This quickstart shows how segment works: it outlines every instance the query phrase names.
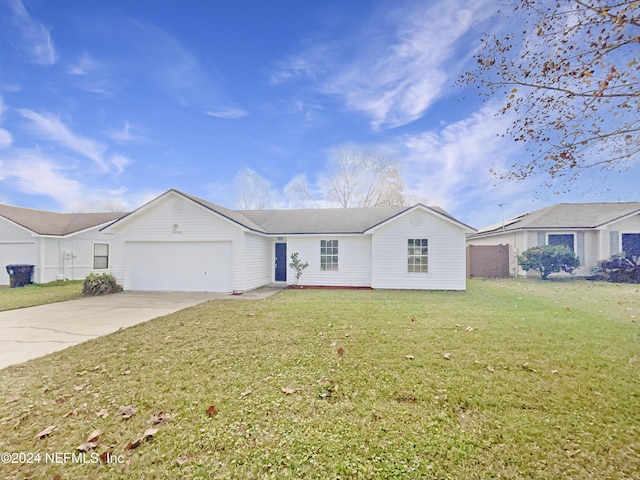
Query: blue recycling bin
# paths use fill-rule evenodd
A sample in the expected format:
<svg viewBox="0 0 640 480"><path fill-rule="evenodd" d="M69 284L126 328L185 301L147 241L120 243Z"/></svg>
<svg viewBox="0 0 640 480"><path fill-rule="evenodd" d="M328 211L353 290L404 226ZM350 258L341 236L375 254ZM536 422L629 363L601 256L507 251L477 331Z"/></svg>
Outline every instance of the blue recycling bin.
<svg viewBox="0 0 640 480"><path fill-rule="evenodd" d="M34 269L34 265L7 265L6 270L9 275L10 279L10 287L13 288L18 287L22 287L33 283L32 281Z"/></svg>

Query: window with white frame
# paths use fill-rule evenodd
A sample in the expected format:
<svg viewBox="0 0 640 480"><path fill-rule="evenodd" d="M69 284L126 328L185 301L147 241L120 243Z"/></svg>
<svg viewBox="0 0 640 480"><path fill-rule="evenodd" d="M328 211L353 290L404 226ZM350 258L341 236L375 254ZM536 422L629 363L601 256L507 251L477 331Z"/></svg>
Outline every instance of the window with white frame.
<svg viewBox="0 0 640 480"><path fill-rule="evenodd" d="M408 249L407 264L409 273L428 273L428 239L424 238L410 238L407 243Z"/></svg>
<svg viewBox="0 0 640 480"><path fill-rule="evenodd" d="M109 269L109 244L101 243L95 243L94 246L93 265L93 269L99 270L100 269Z"/></svg>
<svg viewBox="0 0 640 480"><path fill-rule="evenodd" d="M640 256L640 233L624 233L621 235L622 245L622 250L626 255L631 256Z"/></svg>
<svg viewBox="0 0 640 480"><path fill-rule="evenodd" d="M570 233L564 234L549 234L548 237L547 244L553 246L564 245L571 249L571 251L575 252L575 238L574 234Z"/></svg>
<svg viewBox="0 0 640 480"><path fill-rule="evenodd" d="M321 240L320 251L320 267L321 271L338 271L338 240Z"/></svg>

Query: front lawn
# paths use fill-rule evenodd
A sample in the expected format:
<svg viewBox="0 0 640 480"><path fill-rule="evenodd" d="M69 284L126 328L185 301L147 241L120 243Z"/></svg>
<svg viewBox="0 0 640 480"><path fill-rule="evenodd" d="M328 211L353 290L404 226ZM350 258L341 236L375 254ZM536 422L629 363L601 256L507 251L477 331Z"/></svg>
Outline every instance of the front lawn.
<svg viewBox="0 0 640 480"><path fill-rule="evenodd" d="M640 301L639 286L584 282L496 281L472 280L467 292L417 292L289 290L263 301L213 301L0 372L0 451L16 453L14 464L0 464L0 478L111 478L319 478L575 479L640 478L640 377L639 373ZM83 444L87 452L81 456L77 447Z"/></svg>
<svg viewBox="0 0 640 480"><path fill-rule="evenodd" d="M51 303L81 298L83 281L57 281L45 284L34 284L16 288L0 288L0 311L9 310Z"/></svg>

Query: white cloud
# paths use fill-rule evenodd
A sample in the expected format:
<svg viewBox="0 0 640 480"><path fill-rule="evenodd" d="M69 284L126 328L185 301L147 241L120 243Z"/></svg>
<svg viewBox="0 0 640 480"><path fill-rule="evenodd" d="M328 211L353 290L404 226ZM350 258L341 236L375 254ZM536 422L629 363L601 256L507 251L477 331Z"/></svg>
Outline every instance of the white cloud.
<svg viewBox="0 0 640 480"><path fill-rule="evenodd" d="M105 135L119 145L147 143L150 140L141 133L142 128L136 125L133 125L126 121L121 128L108 130Z"/></svg>
<svg viewBox="0 0 640 480"><path fill-rule="evenodd" d="M205 111L205 114L211 116L219 118L230 119L236 119L244 117L249 114L245 110L233 107L222 107L215 110L211 110Z"/></svg>
<svg viewBox="0 0 640 480"><path fill-rule="evenodd" d="M69 66L68 71L71 75L85 76L91 74L98 68L99 64L95 61L92 58L89 54L85 52L77 63Z"/></svg>
<svg viewBox="0 0 640 480"><path fill-rule="evenodd" d="M495 115L495 105L489 104L467 118L439 129L402 137L399 151L406 160L403 164L407 190L415 198L427 197L429 201L446 209L454 210L463 205L468 206L495 199L496 204L505 198L517 193L522 197L532 193L530 184L502 182L497 183L488 169L492 168L500 170L511 163L511 159L521 154L520 146L507 137L498 136L512 120L508 117Z"/></svg>
<svg viewBox="0 0 640 480"><path fill-rule="evenodd" d="M116 168L118 174L121 174L124 170L124 168L132 163L132 160L127 157L123 155L117 154L113 154L108 157L108 162Z"/></svg>
<svg viewBox="0 0 640 480"><path fill-rule="evenodd" d="M107 149L105 145L85 137L76 134L56 116L50 113L38 113L32 110L26 109L17 109L18 113L31 122L29 128L33 134L43 139L52 141L61 145L72 151L80 154L90 159L103 170L108 169L102 156Z"/></svg>
<svg viewBox="0 0 640 480"><path fill-rule="evenodd" d="M0 129L0 148L6 148L12 145L13 139L11 133L5 129L1 128Z"/></svg>
<svg viewBox="0 0 640 480"><path fill-rule="evenodd" d="M292 56L280 63L280 70L271 76L271 83L276 84L295 78L312 79L320 92L342 99L348 108L366 115L374 129L399 127L420 118L435 101L447 94L453 79L457 77L460 66L457 56L466 54L469 49L468 35L477 30L481 24L496 13L496 4L490 0L440 0L436 2L414 2L409 7L401 6L385 14L384 18L375 17L370 25L366 21L357 29L363 32L341 47L316 46L299 55Z"/></svg>
<svg viewBox="0 0 640 480"><path fill-rule="evenodd" d="M83 188L81 184L65 175L64 170L49 159L35 152L16 152L10 161L5 160L3 167L4 179L10 179L12 183L12 189L28 194L52 196L58 203L69 206L83 197Z"/></svg>
<svg viewBox="0 0 640 480"><path fill-rule="evenodd" d="M44 25L33 18L27 10L21 0L8 0L8 4L13 14L13 23L15 34L11 34L10 38L15 48L26 52L34 63L46 66L50 66L56 63L59 58L49 31Z"/></svg>

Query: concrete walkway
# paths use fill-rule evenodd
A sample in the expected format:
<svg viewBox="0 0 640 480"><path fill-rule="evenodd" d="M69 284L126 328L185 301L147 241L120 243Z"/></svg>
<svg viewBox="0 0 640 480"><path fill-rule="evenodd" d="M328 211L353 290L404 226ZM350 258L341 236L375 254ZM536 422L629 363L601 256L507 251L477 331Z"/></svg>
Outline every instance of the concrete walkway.
<svg viewBox="0 0 640 480"><path fill-rule="evenodd" d="M276 287L265 287L240 295L193 292L133 292L129 291L100 297L91 297L39 306L0 312L0 369L51 353L116 331L121 328L125 328L211 300L229 299L238 300L253 300L266 298L281 290Z"/></svg>

